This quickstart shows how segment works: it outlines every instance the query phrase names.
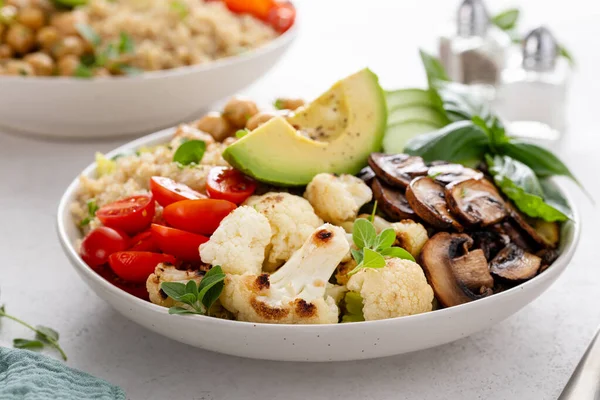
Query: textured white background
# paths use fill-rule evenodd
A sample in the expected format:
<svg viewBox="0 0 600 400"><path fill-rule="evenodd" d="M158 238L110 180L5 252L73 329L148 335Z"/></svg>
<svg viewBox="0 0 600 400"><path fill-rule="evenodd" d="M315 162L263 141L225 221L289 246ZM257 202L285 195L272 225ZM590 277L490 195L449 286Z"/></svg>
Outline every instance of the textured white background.
<svg viewBox="0 0 600 400"><path fill-rule="evenodd" d="M556 399L600 320L599 295L600 275L596 229L600 220L598 211L571 185L584 219L583 238L572 264L556 285L518 314L489 330L448 345L408 355L368 361L333 364L298 364L247 360L202 351L160 337L123 318L87 289L70 267L55 238L55 209L62 192L78 172L92 160L95 151L106 151L125 141L83 142L58 142L40 141L6 132L0 135L0 276L1 300L7 304L8 310L34 323L47 324L61 331L61 341L70 357L68 364L120 385L132 399L335 399ZM303 29L297 42L278 67L245 93L266 102L281 94L313 96L333 81L365 65L377 72L386 88L424 85L424 77L417 58L417 46L431 47L436 33L457 3L449 0L336 0L307 0L300 2ZM579 67L573 82L569 114L570 130L560 153L596 198L600 199L597 171L600 140L597 126L600 58L598 47L600 5L586 0L559 2L532 0L520 3L526 9L524 25L547 22L576 55ZM11 338L29 333L6 321L0 328L0 345L9 345ZM489 3L494 11L512 3L499 0Z"/></svg>

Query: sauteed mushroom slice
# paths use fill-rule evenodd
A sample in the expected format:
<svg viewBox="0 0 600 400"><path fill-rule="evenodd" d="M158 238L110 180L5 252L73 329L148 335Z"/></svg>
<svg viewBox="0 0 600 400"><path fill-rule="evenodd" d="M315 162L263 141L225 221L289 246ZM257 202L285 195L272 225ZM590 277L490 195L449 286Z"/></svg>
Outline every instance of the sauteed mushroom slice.
<svg viewBox="0 0 600 400"><path fill-rule="evenodd" d="M487 260L491 260L510 242L510 238L506 235L493 231L483 230L481 231L475 231L470 233L470 235L474 241L473 248L482 250Z"/></svg>
<svg viewBox="0 0 600 400"><path fill-rule="evenodd" d="M403 154L389 155L381 153L371 153L368 160L369 165L373 170L377 176L389 185L396 187L405 188L409 185L413 178L420 176L427 175L428 168L421 157Z"/></svg>
<svg viewBox="0 0 600 400"><path fill-rule="evenodd" d="M529 279L536 275L541 265L541 258L525 251L521 248L512 243L504 248L490 263L490 270L492 274L511 281L520 281Z"/></svg>
<svg viewBox="0 0 600 400"><path fill-rule="evenodd" d="M445 192L445 196L448 204L452 212L470 225L479 225L486 226L497 223L506 217L507 211L505 207L505 203L495 186L485 179L474 179L469 179L452 183L447 186Z"/></svg>
<svg viewBox="0 0 600 400"><path fill-rule="evenodd" d="M503 221L490 227L494 232L504 235L509 238L509 241L513 243L527 251L534 251L532 244L530 241L529 237L526 237L519 227L515 226L515 224L508 220Z"/></svg>
<svg viewBox="0 0 600 400"><path fill-rule="evenodd" d="M362 169L356 176L365 182L367 185L371 185L371 184L373 180L376 176L373 170L368 166Z"/></svg>
<svg viewBox="0 0 600 400"><path fill-rule="evenodd" d="M508 205L507 209L512 220L519 225L520 228L527 233L529 237L544 248L556 248L559 242L560 236L560 229L558 223L554 222L548 222L541 219L528 217L519 212L513 205Z"/></svg>
<svg viewBox="0 0 600 400"><path fill-rule="evenodd" d="M484 175L482 172L469 168L463 166L459 164L439 164L437 165L432 165L429 169L428 175L438 182L444 185L469 179L482 179Z"/></svg>
<svg viewBox="0 0 600 400"><path fill-rule="evenodd" d="M453 228L460 231L462 230L462 226L453 216L450 212L445 197L443 186L435 182L429 177L421 177L413 179L406 191L406 198L410 206L419 217L434 227L441 229Z"/></svg>
<svg viewBox="0 0 600 400"><path fill-rule="evenodd" d="M375 178L372 183L372 188L374 197L378 203L378 207L391 218L396 220L409 219L416 219L417 217L415 213L408 203L405 196L400 191L389 186L381 182L379 179Z"/></svg>
<svg viewBox="0 0 600 400"><path fill-rule="evenodd" d="M428 240L421 253L421 264L438 300L444 307L448 307L466 303L490 294L494 282L488 271L488 265L482 250L477 250L470 252L468 250L474 242L467 234L451 234L447 232L440 232Z"/></svg>

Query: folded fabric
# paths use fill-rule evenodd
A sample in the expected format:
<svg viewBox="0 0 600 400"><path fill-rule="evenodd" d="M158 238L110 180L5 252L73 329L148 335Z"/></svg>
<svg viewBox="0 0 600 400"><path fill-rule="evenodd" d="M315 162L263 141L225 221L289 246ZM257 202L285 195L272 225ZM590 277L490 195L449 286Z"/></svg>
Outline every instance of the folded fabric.
<svg viewBox="0 0 600 400"><path fill-rule="evenodd" d="M47 400L51 399L64 400L84 400L88 399L109 400L125 400L126 396L123 390L102 380L80 371L68 367L60 361L26 350L11 349L0 346L0 400Z"/></svg>

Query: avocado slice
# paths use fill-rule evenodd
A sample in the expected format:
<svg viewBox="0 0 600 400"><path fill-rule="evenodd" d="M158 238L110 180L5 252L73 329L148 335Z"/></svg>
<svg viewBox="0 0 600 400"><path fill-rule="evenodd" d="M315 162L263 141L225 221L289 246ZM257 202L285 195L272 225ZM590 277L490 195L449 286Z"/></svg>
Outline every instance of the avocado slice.
<svg viewBox="0 0 600 400"><path fill-rule="evenodd" d="M388 125L393 125L402 123L408 121L415 120L426 121L440 128L449 123L446 117L440 113L437 109L429 106L416 105L414 106L408 106L394 109L389 111L388 121Z"/></svg>
<svg viewBox="0 0 600 400"><path fill-rule="evenodd" d="M388 110L392 110L403 107L419 105L426 106L435 107L439 102L430 91L422 89L411 88L413 89L403 89L386 92L386 98Z"/></svg>
<svg viewBox="0 0 600 400"><path fill-rule="evenodd" d="M386 134L383 143L384 152L391 154L403 153L406 143L412 138L418 135L440 129L440 126L435 125L428 121L410 120L397 124L388 126Z"/></svg>
<svg viewBox="0 0 600 400"><path fill-rule="evenodd" d="M379 85L377 76L368 69L364 69L338 82L313 102L297 110L294 115L286 119L279 117L273 118L228 147L223 154L224 159L235 168L260 181L280 186L302 186L308 184L316 174L326 172L340 174L356 174L366 165L369 154L380 150L387 123L387 110L384 92Z"/></svg>

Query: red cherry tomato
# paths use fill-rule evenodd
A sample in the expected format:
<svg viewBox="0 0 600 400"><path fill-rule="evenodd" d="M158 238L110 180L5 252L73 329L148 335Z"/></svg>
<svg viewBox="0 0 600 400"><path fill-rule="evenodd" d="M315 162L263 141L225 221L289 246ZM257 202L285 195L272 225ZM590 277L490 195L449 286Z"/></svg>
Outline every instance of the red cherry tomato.
<svg viewBox="0 0 600 400"><path fill-rule="evenodd" d="M98 227L87 234L87 236L83 239L80 250L80 254L83 260L91 267L97 267L105 264L108 260L109 256L113 253L126 250L129 244L129 239L125 233L108 227Z"/></svg>
<svg viewBox="0 0 600 400"><path fill-rule="evenodd" d="M251 14L256 17L260 19L265 19L268 15L270 10L275 4L275 0L225 0L225 3L232 12L241 14L244 13Z"/></svg>
<svg viewBox="0 0 600 400"><path fill-rule="evenodd" d="M134 296L146 301L149 301L149 295L145 284L127 282L122 279L116 275L108 265L104 265L95 270L97 273L110 283L122 290Z"/></svg>
<svg viewBox="0 0 600 400"><path fill-rule="evenodd" d="M174 180L165 177L153 176L150 181L150 188L155 200L162 206L165 207L175 202L190 199L201 199L207 197L192 189L188 186L184 184L175 182Z"/></svg>
<svg viewBox="0 0 600 400"><path fill-rule="evenodd" d="M290 3L284 2L286 3L279 3L272 8L269 12L266 20L268 24L272 26L278 33L283 33L290 29L293 25L295 21L296 17L296 11L294 6Z"/></svg>
<svg viewBox="0 0 600 400"><path fill-rule="evenodd" d="M153 237L158 247L165 253L173 255L178 259L185 261L200 261L199 246L203 243L207 242L209 238L204 236L177 229L155 224L152 224L151 228Z"/></svg>
<svg viewBox="0 0 600 400"><path fill-rule="evenodd" d="M222 219L232 212L237 207L235 204L225 200L209 199L200 199L198 200L186 200L171 204L164 209L163 216L166 222L172 227L190 232L207 235L211 235L218 227Z"/></svg>
<svg viewBox="0 0 600 400"><path fill-rule="evenodd" d="M225 167L214 167L209 172L207 179L207 191L210 198L227 200L238 205L244 202L250 196L254 193L257 183L251 178L234 169Z"/></svg>
<svg viewBox="0 0 600 400"><path fill-rule="evenodd" d="M156 244L152 236L151 229L147 229L133 237L130 242L130 246L128 250L133 251L147 251L157 253L161 251Z"/></svg>
<svg viewBox="0 0 600 400"><path fill-rule="evenodd" d="M141 251L123 251L111 254L109 258L109 264L111 268L119 277L128 282L139 283L143 283L147 280L148 276L154 272L156 266L161 263L175 264L176 260L173 256L165 254L160 254Z"/></svg>
<svg viewBox="0 0 600 400"><path fill-rule="evenodd" d="M151 195L138 195L119 200L102 207L95 214L103 224L109 227L121 230L131 235L137 234L147 228L151 223L155 214L155 204Z"/></svg>

